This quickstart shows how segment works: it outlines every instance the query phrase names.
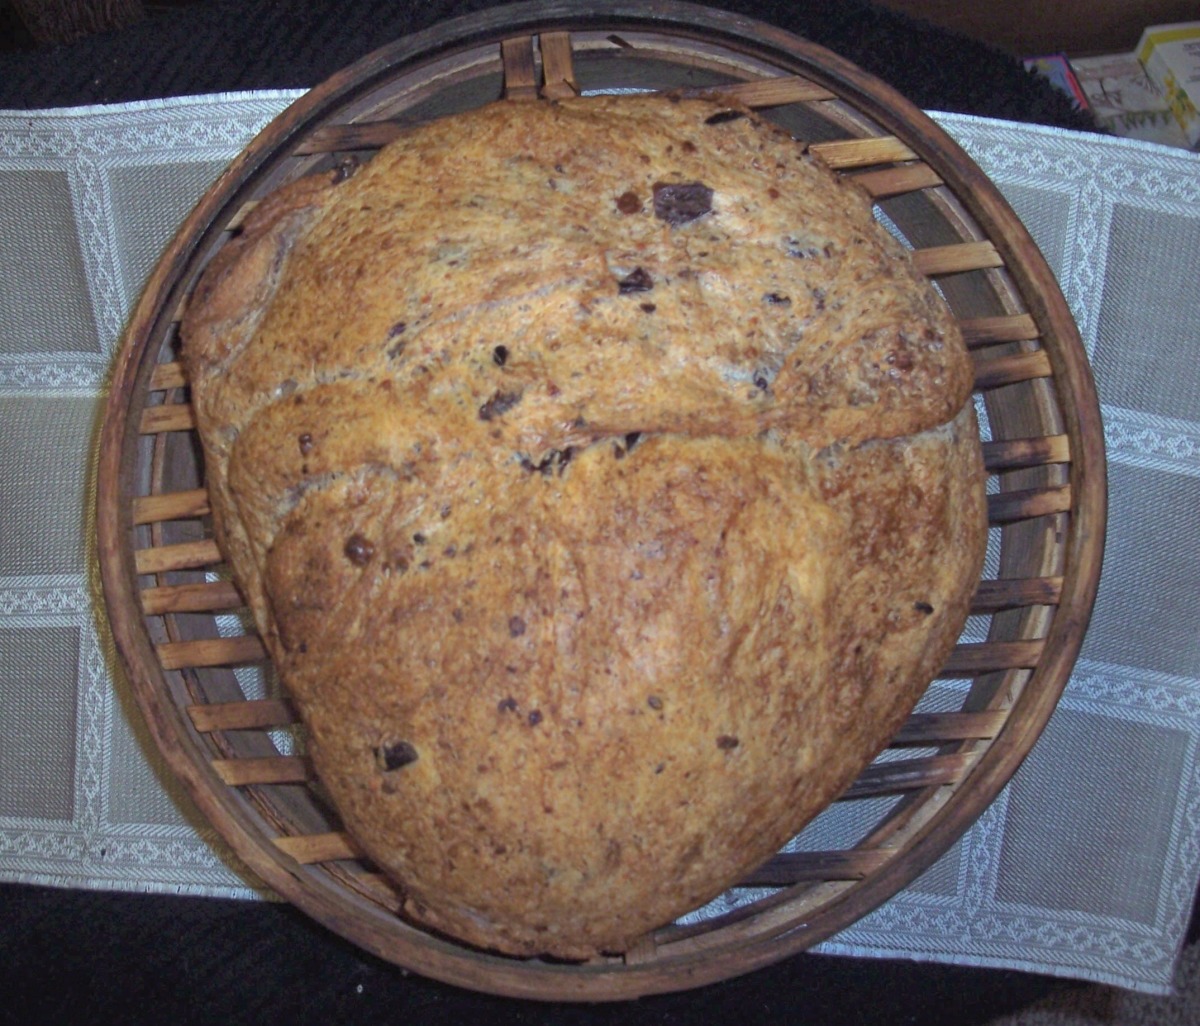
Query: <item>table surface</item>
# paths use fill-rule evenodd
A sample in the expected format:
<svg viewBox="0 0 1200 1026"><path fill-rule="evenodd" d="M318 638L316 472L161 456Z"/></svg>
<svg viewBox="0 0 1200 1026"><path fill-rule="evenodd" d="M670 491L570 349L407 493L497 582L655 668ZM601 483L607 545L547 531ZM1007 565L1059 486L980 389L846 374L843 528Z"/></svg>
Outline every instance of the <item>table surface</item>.
<svg viewBox="0 0 1200 1026"><path fill-rule="evenodd" d="M804 1022L917 1021L991 1022L1040 998L1079 989L1082 985L1014 972L811 955L703 991L646 1000L624 1010L533 1005L474 995L398 973L323 931L290 908L273 904L59 890L6 885L0 935L7 993L25 993L51 1022L82 1002L128 1021L190 1021L202 1007L206 1016L245 1022L255 1008L302 1021L337 1018L369 1022L419 1016L419 1022L457 1021L474 1014L499 1022L605 1022L612 1018L642 1022L731 1021L751 1009ZM326 4L248 2L235 5L221 1L176 11L138 27L48 52L0 51L0 108L32 108L236 89L309 85L371 48L445 13L458 13L480 4L426 4L388 18L369 17L364 4L347 4L335 24ZM923 106L1074 128L1087 124L1060 98L1001 56L863 4L845 4L832 13L816 2L781 8L760 2L727 4L809 36L880 74Z"/></svg>

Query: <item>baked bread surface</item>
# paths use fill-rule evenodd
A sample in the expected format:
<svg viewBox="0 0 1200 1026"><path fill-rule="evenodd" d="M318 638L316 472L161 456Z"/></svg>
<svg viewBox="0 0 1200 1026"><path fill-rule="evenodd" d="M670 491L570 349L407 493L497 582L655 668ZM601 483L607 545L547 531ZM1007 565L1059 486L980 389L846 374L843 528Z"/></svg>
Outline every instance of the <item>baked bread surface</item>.
<svg viewBox="0 0 1200 1026"><path fill-rule="evenodd" d="M981 565L987 529L969 360L952 316L897 242L875 222L866 193L840 180L783 132L728 104L654 96L496 104L412 129L356 173L305 177L267 197L207 268L184 317L184 348L218 535L283 681L301 709L317 774L364 851L404 887L409 916L470 943L511 953L581 957L624 949L641 934L707 901L767 858L851 782L897 729L956 641Z"/></svg>

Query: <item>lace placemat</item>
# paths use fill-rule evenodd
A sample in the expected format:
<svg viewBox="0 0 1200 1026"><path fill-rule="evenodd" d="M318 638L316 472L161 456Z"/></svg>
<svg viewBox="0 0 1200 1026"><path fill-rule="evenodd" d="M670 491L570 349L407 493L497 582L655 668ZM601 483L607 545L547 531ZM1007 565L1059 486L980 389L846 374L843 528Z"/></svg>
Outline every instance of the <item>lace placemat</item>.
<svg viewBox="0 0 1200 1026"><path fill-rule="evenodd" d="M1047 730L1011 783L956 846L909 888L818 950L1014 968L1094 980L1154 993L1168 991L1200 871L1200 546L1195 545L1200 502L1200 156L1146 144L954 115L935 116L992 177L1028 225L1058 276L1098 375L1110 464L1110 533L1099 599L1081 661ZM72 887L251 897L269 896L203 822L155 756L118 668L99 602L93 538L95 451L109 365L140 287L180 220L232 157L298 92L263 92L46 112L0 113L0 602L0 880Z"/></svg>

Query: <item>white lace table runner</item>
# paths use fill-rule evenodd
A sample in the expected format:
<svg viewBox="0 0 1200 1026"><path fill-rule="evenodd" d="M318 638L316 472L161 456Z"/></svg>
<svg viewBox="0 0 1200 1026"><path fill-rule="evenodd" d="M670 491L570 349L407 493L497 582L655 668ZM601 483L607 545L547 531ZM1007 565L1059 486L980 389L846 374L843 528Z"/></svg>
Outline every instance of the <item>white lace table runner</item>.
<svg viewBox="0 0 1200 1026"><path fill-rule="evenodd" d="M819 950L1022 969L1107 982L1156 994L1168 990L1200 870L1200 544L1200 157L1151 145L959 116L937 117L997 183L1030 228L1059 277L1094 364L1103 405L1111 475L1111 527L1100 597L1083 656L1046 733L1008 787L955 847L913 885ZM0 880L61 886L247 897L267 896L194 811L148 745L98 612L93 530L95 446L109 364L138 291L174 228L223 167L296 93L273 92L49 112L0 113L0 743Z"/></svg>

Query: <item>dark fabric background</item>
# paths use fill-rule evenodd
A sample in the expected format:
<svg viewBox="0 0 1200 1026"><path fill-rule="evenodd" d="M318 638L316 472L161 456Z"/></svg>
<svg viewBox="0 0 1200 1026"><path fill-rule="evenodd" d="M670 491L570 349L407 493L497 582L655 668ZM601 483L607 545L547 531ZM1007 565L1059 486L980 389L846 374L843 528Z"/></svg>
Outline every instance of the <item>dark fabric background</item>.
<svg viewBox="0 0 1200 1026"><path fill-rule="evenodd" d="M384 1026L509 1026L658 1026L662 1024L818 1024L824 1026L898 1026L932 1023L978 1026L1052 992L1082 986L1019 973L805 955L740 978L691 991L614 1004L582 1005L531 1002L476 994L412 975L367 955L319 927L290 906L206 899L104 894L0 887L3 924L0 928L0 1024L93 1023L215 1026L258 1023Z"/></svg>
<svg viewBox="0 0 1200 1026"><path fill-rule="evenodd" d="M427 0L373 3L362 0L212 0L153 11L142 24L52 49L36 50L29 46L0 54L0 108L26 109L233 90L311 86L374 49L444 19L496 5L485 0ZM921 107L1086 129L1093 126L1089 118L1074 111L1069 101L1027 72L1014 57L858 0L722 0L713 4L767 21L832 49L891 84ZM9 13L9 38L18 41L17 22Z"/></svg>
<svg viewBox="0 0 1200 1026"><path fill-rule="evenodd" d="M286 905L205 899L66 891L9 885L0 887L0 1023L110 1023L535 1024L819 1023L825 1024L983 1023L1045 995L1083 986L1019 973L806 955L720 985L613 1006L544 1005L473 994L417 977L363 953ZM310 86L375 48L442 19L488 6L480 0L434 0L421 4L280 0L220 0L157 9L140 25L55 48L34 49L10 10L0 1L0 109L29 109L247 89ZM724 0L722 5L787 29L833 49L893 85L922 107L1087 129L1091 121L1004 54L855 0L781 2Z"/></svg>

